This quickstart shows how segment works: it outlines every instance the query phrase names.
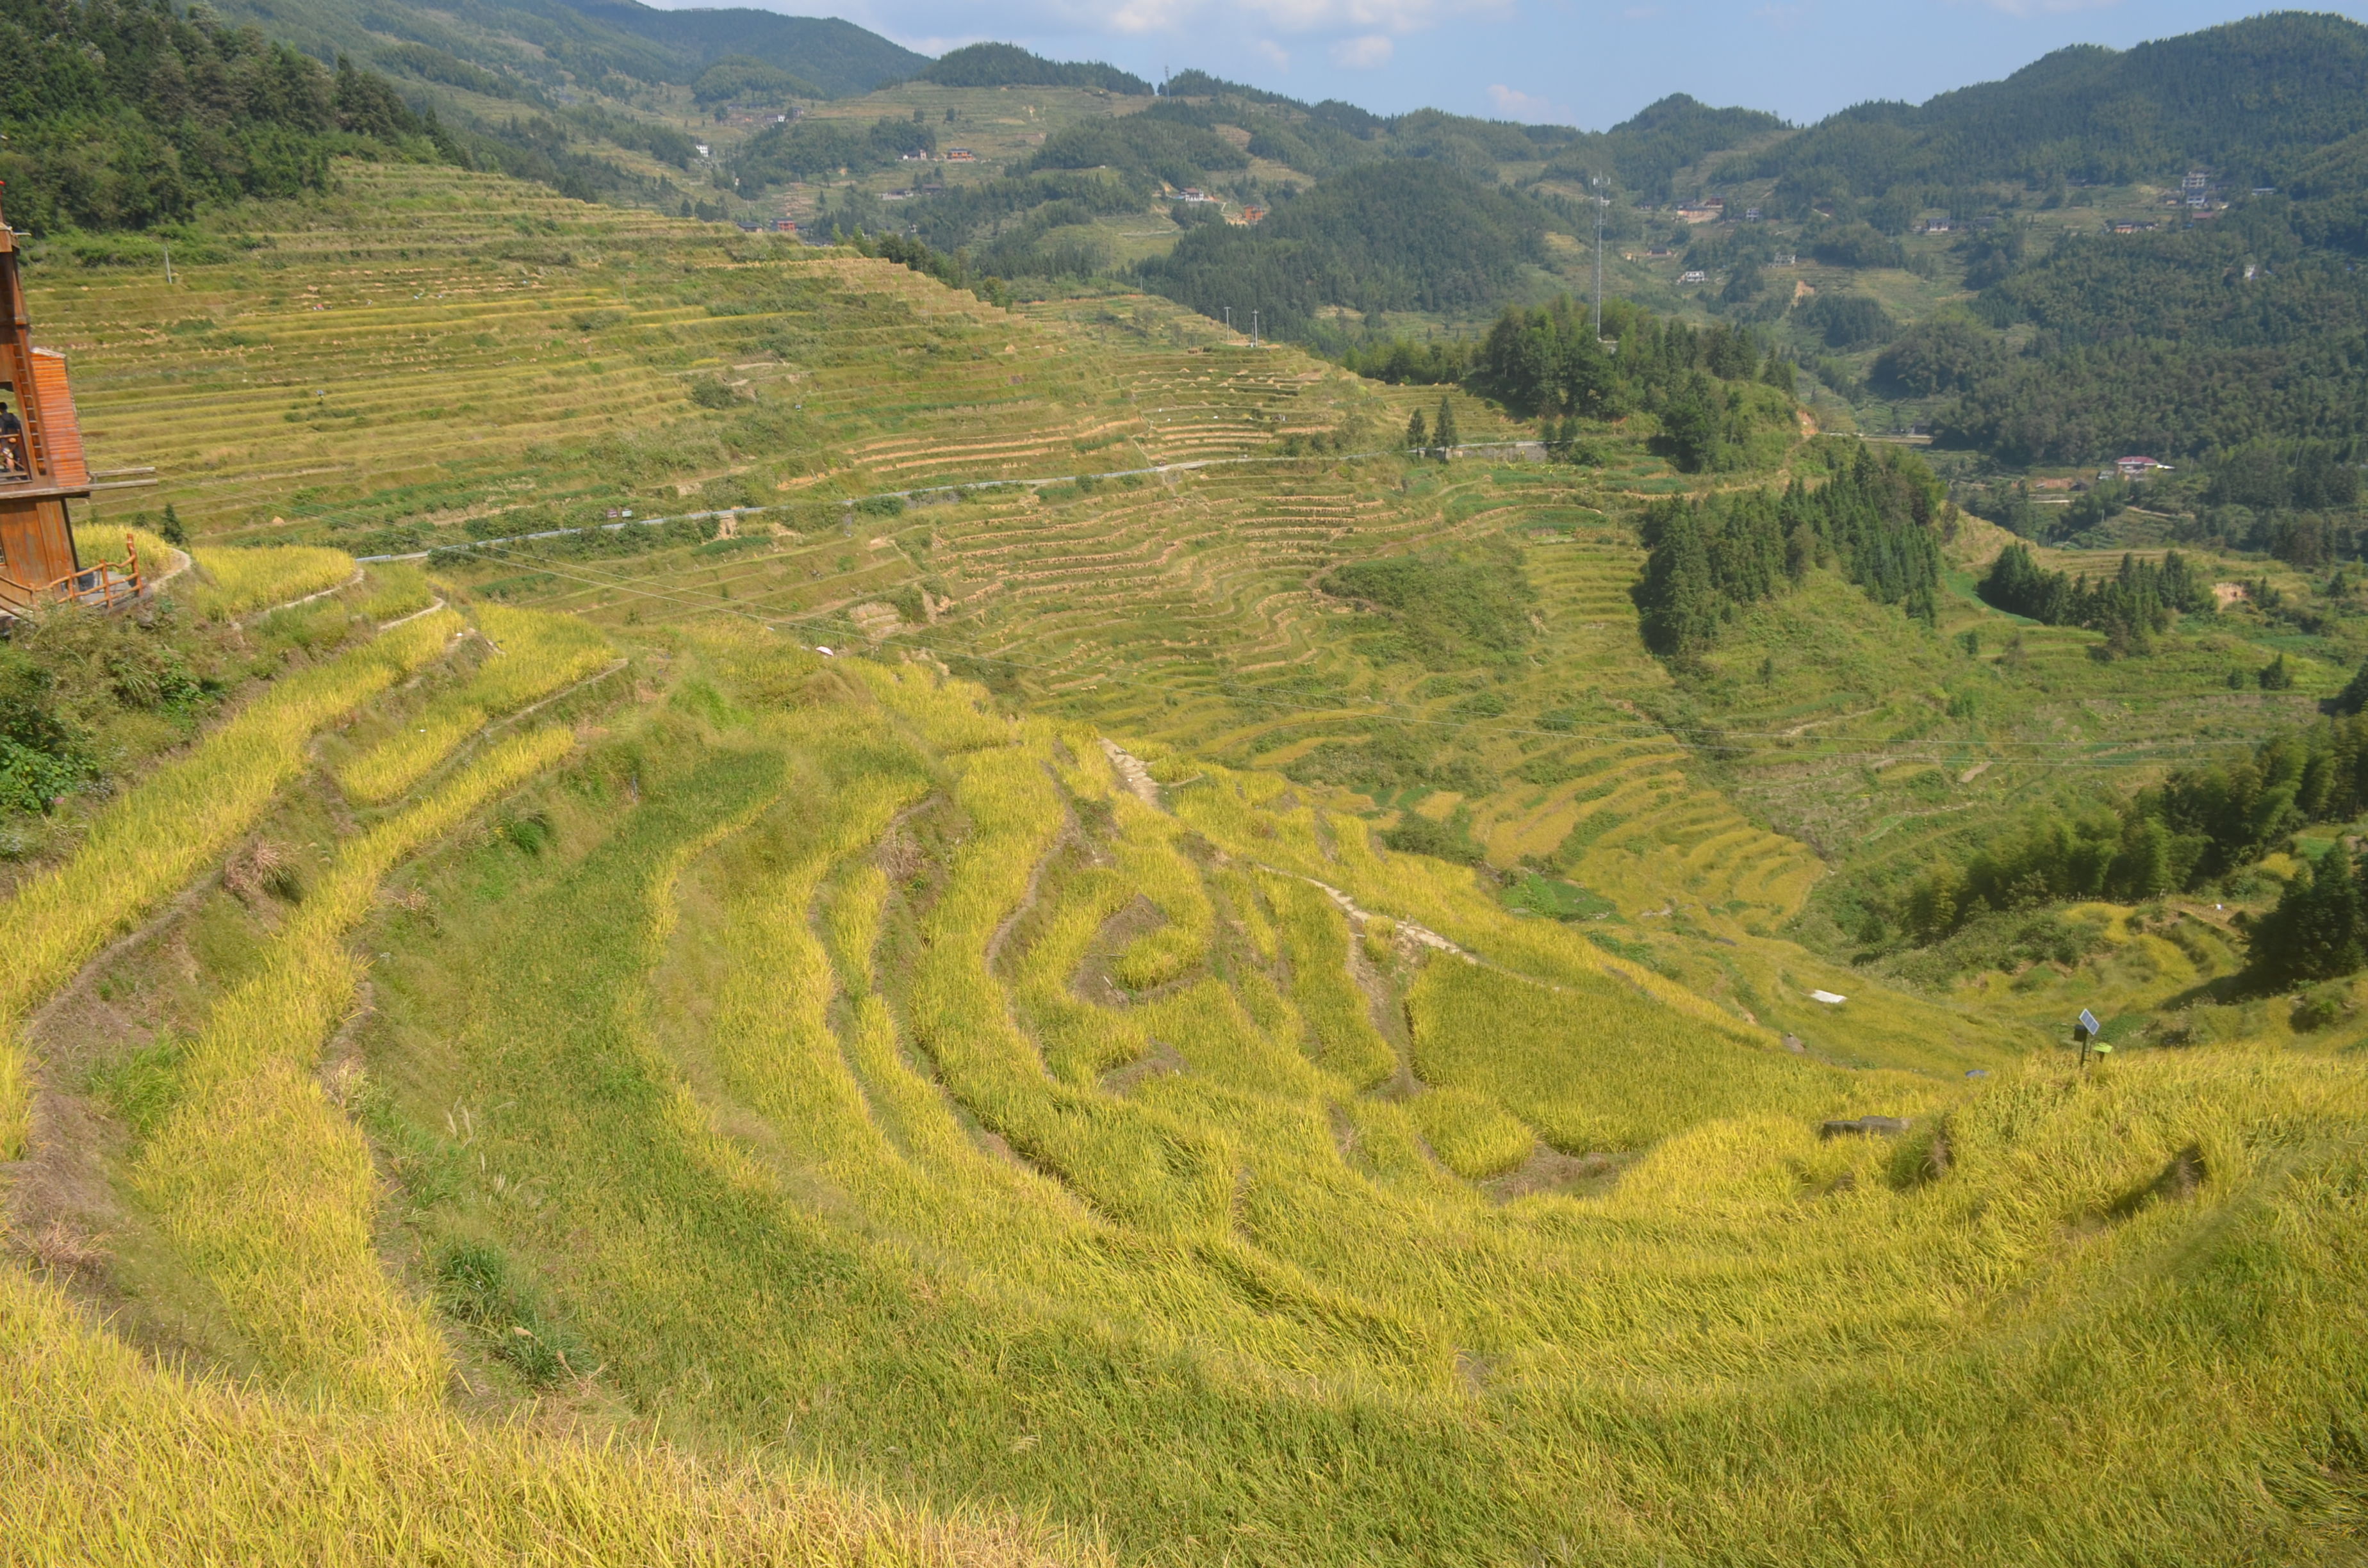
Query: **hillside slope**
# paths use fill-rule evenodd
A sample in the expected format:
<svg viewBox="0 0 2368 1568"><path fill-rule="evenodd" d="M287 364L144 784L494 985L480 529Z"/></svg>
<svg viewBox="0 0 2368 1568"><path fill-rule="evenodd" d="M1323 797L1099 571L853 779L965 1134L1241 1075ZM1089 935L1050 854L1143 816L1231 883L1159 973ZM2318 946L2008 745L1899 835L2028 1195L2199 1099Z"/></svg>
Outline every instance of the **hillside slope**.
<svg viewBox="0 0 2368 1568"><path fill-rule="evenodd" d="M175 275L41 255L32 313L72 356L96 464L160 467L156 487L105 493L85 548L174 504L195 562L129 638L211 638L184 732L132 712L105 733L146 742L25 835L1 915L19 957L0 996L2 1528L63 1556L117 1517L233 1555L400 1555L473 1521L481 1555L543 1538L630 1558L690 1535L713 1561L1898 1562L2330 1560L2359 1506L2361 1014L2233 991L2241 937L2203 898L2043 911L2044 952L1859 965L1820 890L1875 883L2095 785L2151 779L2187 745L2248 755L2346 676L2250 610L2169 628L2142 653L1984 606L1964 575L2001 541L1940 506L1924 522L1929 619L1815 550L1675 658L1648 652L1636 597L1651 503L1745 518L1764 489L1861 471L1748 360L1701 381L1743 430L1725 471L1678 472L1651 415L1577 420L1586 461L1545 461L1526 426L1457 392L1458 456L1406 449L1440 389L1381 387L1140 295L999 308L887 260L582 203L451 168L340 165L328 195L228 213ZM2088 1006L2120 1049L2084 1066L2055 1042ZM115 690L146 665L90 657L57 678ZM2293 687L2232 690L2276 646ZM1906 1119L1898 1139L1823 1130L1869 1114Z"/></svg>
<svg viewBox="0 0 2368 1568"><path fill-rule="evenodd" d="M1144 769L1089 728L1019 716L918 665L826 657L728 619L624 636L584 684L581 624L487 608L448 653L453 613L411 623L411 658L460 664L384 700L233 830L300 851L301 898L230 871L110 951L34 1022L32 1141L5 1189L24 1262L0 1265L11 1539L85 1551L97 1524L241 1551L405 1551L466 1517L476 1552L552 1535L580 1551L641 1551L659 1530L695 1529L713 1560L1092 1561L1095 1536L1129 1560L1468 1562L1552 1552L1640 1565L1674 1552L1820 1561L1835 1497L1913 1497L1858 1521L1853 1560L2013 1562L2042 1538L2061 1556L2317 1557L2341 1540L2353 1385L2358 1076L2340 1058L2262 1042L2143 1057L2085 1075L2039 1057L1973 1081L1818 1062L1557 925L1510 915L1461 868L1378 850L1360 819L1312 804L1281 779L1178 759ZM450 761L379 806L338 785L439 710L499 688L519 719ZM103 1304L122 1335L256 1380L238 1395L164 1376L70 1310ZM1818 1118L1873 1111L1914 1118L1910 1141L1817 1140ZM292 1463L347 1474L336 1527L287 1488ZM596 1451L496 1418L537 1406L611 1442ZM2170 1411L2207 1415L2182 1445L2158 1441ZM998 1523L985 1505L1067 1526L1068 1536Z"/></svg>

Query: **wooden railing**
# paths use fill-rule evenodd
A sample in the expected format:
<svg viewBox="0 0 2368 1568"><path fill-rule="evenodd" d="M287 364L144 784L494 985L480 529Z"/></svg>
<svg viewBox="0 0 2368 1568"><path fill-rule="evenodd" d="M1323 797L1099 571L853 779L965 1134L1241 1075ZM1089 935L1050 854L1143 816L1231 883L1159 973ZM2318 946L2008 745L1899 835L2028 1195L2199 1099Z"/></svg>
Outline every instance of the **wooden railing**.
<svg viewBox="0 0 2368 1568"><path fill-rule="evenodd" d="M94 609L109 610L142 597L145 588L138 566L135 544L127 536L128 563L120 565L110 562L98 562L39 586L28 585L0 573L0 612L18 613L59 604L74 602Z"/></svg>

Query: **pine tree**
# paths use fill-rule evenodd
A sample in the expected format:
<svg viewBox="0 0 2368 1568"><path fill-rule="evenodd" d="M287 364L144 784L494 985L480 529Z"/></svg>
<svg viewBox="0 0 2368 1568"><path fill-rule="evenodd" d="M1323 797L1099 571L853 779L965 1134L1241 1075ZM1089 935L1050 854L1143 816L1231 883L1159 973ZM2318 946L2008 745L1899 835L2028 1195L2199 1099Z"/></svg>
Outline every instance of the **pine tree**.
<svg viewBox="0 0 2368 1568"><path fill-rule="evenodd" d="M2364 662L2335 700L2335 712L2344 715L2358 714L2368 706L2368 660Z"/></svg>
<svg viewBox="0 0 2368 1568"><path fill-rule="evenodd" d="M2368 960L2362 952L2359 888L2351 858L2339 846L2329 850L2314 865L2306 863L2288 884L2276 907L2258 923L2250 937L2253 972L2258 980L2274 985L2331 978L2357 971Z"/></svg>
<svg viewBox="0 0 2368 1568"><path fill-rule="evenodd" d="M1459 440L1451 396L1443 395L1438 412L1434 434L1434 444L1442 461L1451 457Z"/></svg>
<svg viewBox="0 0 2368 1568"><path fill-rule="evenodd" d="M186 528L178 517L175 506L169 502L165 506L159 535L168 543L177 547L185 547L188 542Z"/></svg>
<svg viewBox="0 0 2368 1568"><path fill-rule="evenodd" d="M1406 433L1405 444L1408 450L1417 453L1424 452L1429 445L1429 433L1424 414L1420 409L1417 409L1410 415Z"/></svg>

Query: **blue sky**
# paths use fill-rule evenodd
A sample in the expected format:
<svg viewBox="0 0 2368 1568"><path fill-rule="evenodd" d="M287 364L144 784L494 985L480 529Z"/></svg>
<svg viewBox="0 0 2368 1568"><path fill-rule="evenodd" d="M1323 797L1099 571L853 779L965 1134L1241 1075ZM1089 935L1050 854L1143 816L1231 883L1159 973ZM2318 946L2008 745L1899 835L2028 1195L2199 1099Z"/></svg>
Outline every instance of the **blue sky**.
<svg viewBox="0 0 2368 1568"><path fill-rule="evenodd" d="M1925 98L1951 88L2005 75L2051 50L2079 41L2123 47L2255 14L2262 8L2206 0L849 0L825 8L777 0L768 7L794 15L837 15L928 53L986 38L1012 41L1057 58L1106 60L1148 78L1192 66L1310 100L1338 97L1385 114L1427 106L1464 113L1605 128L1668 93L1683 91L1712 103L1748 105L1806 121L1870 97ZM2368 21L2368 0L2312 6ZM691 0L707 5L764 3L760 0Z"/></svg>

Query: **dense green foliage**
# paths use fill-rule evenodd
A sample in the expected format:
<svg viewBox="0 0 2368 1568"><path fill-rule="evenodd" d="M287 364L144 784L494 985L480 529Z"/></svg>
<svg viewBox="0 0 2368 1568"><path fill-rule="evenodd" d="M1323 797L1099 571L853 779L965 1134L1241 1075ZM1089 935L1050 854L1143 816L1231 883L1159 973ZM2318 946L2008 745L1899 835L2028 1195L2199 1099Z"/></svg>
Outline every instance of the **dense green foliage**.
<svg viewBox="0 0 2368 1568"><path fill-rule="evenodd" d="M1664 657L1682 659L1698 654L1714 641L1720 625L1741 608L1786 590L1816 565L1830 562L1880 604L1901 604L1910 616L1929 623L1934 617L1941 566L1936 516L1939 488L1919 460L1895 449L1861 448L1840 459L1832 478L1814 488L1796 478L1788 489L1720 493L1696 501L1667 500L1646 509L1639 529L1649 558L1634 593L1646 644Z"/></svg>
<svg viewBox="0 0 2368 1568"><path fill-rule="evenodd" d="M1658 100L1605 132L1582 137L1553 158L1547 175L1566 179L1582 179L1599 174L1610 176L1634 196L1652 201L1668 200L1675 174L1714 151L1730 148L1785 129L1775 115L1741 108L1713 108L1680 92Z"/></svg>
<svg viewBox="0 0 2368 1568"><path fill-rule="evenodd" d="M2042 187L2067 180L2120 183L2139 179L2173 180L2199 163L2217 167L2231 185L2273 184L2319 147L2368 127L2368 28L2334 15L2273 14L2116 51L2092 45L2061 49L2005 79L1941 95L1919 107L1892 101L1858 106L1771 148L1757 161L1756 174L1777 176L1776 205L1805 214L1812 203L1888 197L1898 187L1952 187L2003 179Z"/></svg>
<svg viewBox="0 0 2368 1568"><path fill-rule="evenodd" d="M1700 329L1618 300L1606 302L1600 339L1587 309L1565 295L1540 309L1508 308L1470 356L1461 375L1465 385L1525 417L1542 415L1617 419L1641 411L1659 420L1660 444L1679 468L1691 472L1769 465L1778 459L1793 429L1792 369L1767 352L1750 329L1720 324ZM1421 380L1461 350L1435 350L1424 358L1394 346L1351 358L1352 367L1390 379Z"/></svg>
<svg viewBox="0 0 2368 1568"><path fill-rule="evenodd" d="M745 57L776 67L834 96L855 96L910 77L928 64L928 58L839 18L788 16L752 6L659 9L630 0L525 0L513 6L495 2L472 6L469 16L481 28L510 34L546 52L584 82L598 82L610 74L651 83L693 81L709 66L730 56ZM465 40L468 36L442 22L435 13L393 0L375 0L368 15L370 30L403 37Z"/></svg>
<svg viewBox="0 0 2368 1568"><path fill-rule="evenodd" d="M2002 365L2008 354L2002 338L1963 316L1942 316L1918 324L1898 334L1874 360L1873 381L1885 390L1915 397L1969 390Z"/></svg>
<svg viewBox="0 0 2368 1568"><path fill-rule="evenodd" d="M1958 393L1934 419L1940 439L1987 449L2010 463L2077 461L2135 452L2178 458L2263 442L2348 443L2368 433L2368 280L2357 269L2368 238L2351 211L2357 198L2293 200L2282 195L2248 199L2208 226L2132 235L2073 235L1991 284L1976 305L1990 323L2029 322L2038 329L2021 354L2010 351L2006 336L1956 318L1915 328L1876 365L1877 379L1910 394Z"/></svg>
<svg viewBox="0 0 2368 1568"><path fill-rule="evenodd" d="M879 118L861 127L847 119L803 119L769 126L749 140L736 160L735 170L742 180L762 185L816 178L843 172L858 173L894 165L907 153L926 153L936 148L936 129L921 120L897 116Z"/></svg>
<svg viewBox="0 0 2368 1568"><path fill-rule="evenodd" d="M2263 511L2345 507L2356 504L2362 493L2361 472L2351 460L2356 442L2252 442L2220 454L2214 462L2206 499L2212 505L2238 506Z"/></svg>
<svg viewBox="0 0 2368 1568"><path fill-rule="evenodd" d="M1433 339L1418 344L1404 337L1348 347L1339 357L1344 367L1358 374L1392 384L1437 385L1461 381L1469 369L1476 346L1466 338Z"/></svg>
<svg viewBox="0 0 2368 1568"><path fill-rule="evenodd" d="M703 106L732 102L778 104L795 97L818 97L825 96L819 88L791 73L749 56L732 54L705 68L692 85L694 101Z"/></svg>
<svg viewBox="0 0 2368 1568"><path fill-rule="evenodd" d="M1008 292L1000 278L974 272L966 256L936 252L920 241L891 233L876 235L858 233L847 240L860 254L889 259L953 288L967 289L989 302L1008 304Z"/></svg>
<svg viewBox="0 0 2368 1568"><path fill-rule="evenodd" d="M2112 653L2148 653L2152 635L2169 630L2174 612L2203 613L2214 607L2210 585L2192 571L2179 551L2169 551L2159 566L2124 554L2115 575L2091 585L2085 574L2077 576L2039 567L2027 546L2018 541L2004 548L1977 588L1981 597L1995 608L2052 625L2075 625L2106 631Z"/></svg>
<svg viewBox="0 0 2368 1568"><path fill-rule="evenodd" d="M2339 717L2264 744L2252 754L2224 764L2180 769L2116 806L2066 818L2051 813L1976 852L1963 864L1942 861L1915 882L1899 911L1900 925L1916 941L1938 941L1983 910L2014 910L2056 902L2101 898L2141 901L2171 892L2201 890L2260 859L2311 824L2349 821L2368 808L2368 719ZM2283 927L2271 921L2254 939L2257 957L2280 948ZM2298 976L2313 977L2307 963Z"/></svg>
<svg viewBox="0 0 2368 1568"><path fill-rule="evenodd" d="M1428 161L1360 165L1278 206L1256 227L1207 225L1186 233L1168 256L1143 261L1136 271L1145 287L1212 316L1257 302L1277 336L1310 335L1322 306L1338 305L1362 312L1413 309L1449 312L1483 311L1510 287L1524 264L1543 258L1543 217L1531 203L1486 186L1443 165Z"/></svg>
<svg viewBox="0 0 2368 1568"><path fill-rule="evenodd" d="M1164 101L1142 112L1122 117L1080 120L1052 133L1038 152L1013 170L1015 174L1106 167L1136 180L1183 186L1198 184L1210 171L1247 169L1249 157L1215 131L1214 122L1206 113L1180 104Z"/></svg>
<svg viewBox="0 0 2368 1568"><path fill-rule="evenodd" d="M128 761L119 731L143 717L166 719L174 731L193 729L199 714L222 689L195 630L176 616L108 617L65 608L37 619L20 620L0 650L0 812L47 813L60 797L107 778Z"/></svg>
<svg viewBox="0 0 2368 1568"><path fill-rule="evenodd" d="M1366 651L1379 661L1406 658L1441 665L1460 651L1471 657L1501 660L1518 653L1532 635L1528 615L1537 597L1513 557L1494 551L1462 555L1438 552L1352 562L1335 568L1320 581L1326 593L1361 602L1379 614L1379 636L1368 636Z"/></svg>
<svg viewBox="0 0 2368 1568"><path fill-rule="evenodd" d="M332 153L359 150L458 160L458 149L432 119L415 114L384 79L341 62L336 72L249 28L230 29L201 10L182 17L166 0L108 0L52 6L31 0L0 3L0 177L6 178L9 218L30 229L139 227L189 218L203 204L253 196L290 196L324 186Z"/></svg>
<svg viewBox="0 0 2368 1568"><path fill-rule="evenodd" d="M2304 865L2288 883L2275 906L2252 925L2250 979L2269 988L2346 976L2368 964L2368 920L2364 920L2360 888L2360 869L2353 857L2338 845Z"/></svg>
<svg viewBox="0 0 2368 1568"><path fill-rule="evenodd" d="M1855 350L1889 339L1897 328L1879 301L1867 295L1849 293L1821 294L1798 313L1801 324L1817 334L1827 347L1842 350Z"/></svg>
<svg viewBox="0 0 2368 1568"><path fill-rule="evenodd" d="M1053 62L1008 43L983 42L951 51L918 72L916 79L948 86L974 87L1025 85L1087 87L1135 97L1150 95L1152 85L1136 75L1100 62Z"/></svg>

